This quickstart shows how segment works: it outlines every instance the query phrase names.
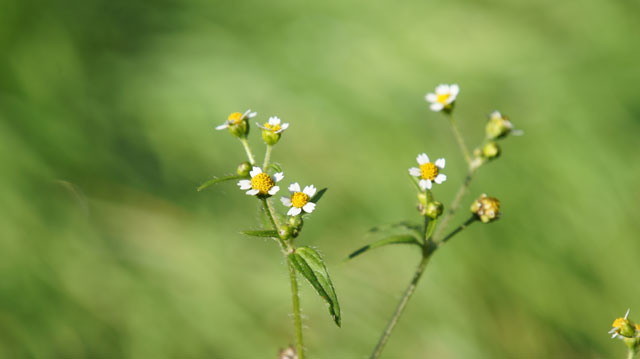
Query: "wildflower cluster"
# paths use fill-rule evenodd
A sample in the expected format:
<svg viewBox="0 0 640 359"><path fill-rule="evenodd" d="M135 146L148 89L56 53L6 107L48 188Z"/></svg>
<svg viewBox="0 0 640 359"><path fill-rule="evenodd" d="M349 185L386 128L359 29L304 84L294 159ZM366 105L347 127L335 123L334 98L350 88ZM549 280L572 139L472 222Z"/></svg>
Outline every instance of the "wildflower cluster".
<svg viewBox="0 0 640 359"><path fill-rule="evenodd" d="M237 179L239 189L259 200L263 210L270 223L270 227L257 230L247 230L240 233L251 236L273 238L279 245L287 261L292 294L296 346L281 351L279 355L284 358L305 358L298 291L297 274L302 275L328 304L330 314L337 325L341 326L341 313L336 293L323 260L316 250L307 246L297 246L295 240L301 233L305 216L312 213L326 189L319 190L313 185L305 186L303 190L297 181L288 186L291 195L281 197L282 209L288 208L285 216L280 213L271 202L271 198L280 192L280 184L285 176L279 164L271 163L272 148L279 142L285 130L289 129L289 123L282 123L279 117L271 116L265 124L255 123L262 131L262 138L266 146L265 156L262 166L258 166L247 139L250 129L249 119L256 117L258 113L248 110L243 113L237 112L230 114L224 123L216 127L216 130L227 130L243 144L248 160L239 164L236 171L237 175L233 175L211 179L198 188L199 191L218 183Z"/></svg>
<svg viewBox="0 0 640 359"><path fill-rule="evenodd" d="M433 162L426 153L420 153L416 159L418 166L409 168L408 172L416 188L418 201L418 210L423 219L423 224L417 224L406 221L391 226L395 233L357 250L348 257L353 258L369 250L392 244L409 244L419 247L422 258L411 282L377 344L370 358L376 358L380 355L423 272L432 254L446 242L470 225L475 222L488 223L495 221L500 217L500 200L483 194L470 205L471 217L445 236L444 231L460 203L476 170L486 163L497 158L501 151L496 141L506 138L514 129L512 123L498 111L492 112L486 125L484 139L473 152L469 151L453 117L454 108L460 92L458 84L441 84L425 97L431 111L443 113L448 119L467 165L467 176L459 176L462 180L461 186L446 213L442 203L436 200L437 191L433 184L441 185L449 179L443 172L446 164L445 158L437 158Z"/></svg>

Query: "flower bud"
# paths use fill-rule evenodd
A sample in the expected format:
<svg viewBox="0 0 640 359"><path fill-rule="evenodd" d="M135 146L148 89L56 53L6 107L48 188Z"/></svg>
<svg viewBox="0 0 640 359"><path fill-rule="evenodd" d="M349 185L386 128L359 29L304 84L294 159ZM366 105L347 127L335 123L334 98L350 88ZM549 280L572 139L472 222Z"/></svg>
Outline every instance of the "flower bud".
<svg viewBox="0 0 640 359"><path fill-rule="evenodd" d="M298 359L298 356L294 347L290 346L284 349L280 349L278 356L278 359Z"/></svg>
<svg viewBox="0 0 640 359"><path fill-rule="evenodd" d="M290 226L295 229L301 230L299 229L301 229L303 225L303 221L302 216L290 216L288 221Z"/></svg>
<svg viewBox="0 0 640 359"><path fill-rule="evenodd" d="M505 137L513 130L513 126L506 116L503 116L499 111L495 111L490 114L488 122L485 129L487 138L491 140L499 139Z"/></svg>
<svg viewBox="0 0 640 359"><path fill-rule="evenodd" d="M269 130L263 130L262 133L262 137L265 143L268 145L272 146L276 144L279 140L281 136L281 133L277 133L273 131Z"/></svg>
<svg viewBox="0 0 640 359"><path fill-rule="evenodd" d="M482 194L477 200L472 203L470 210L484 223L488 223L494 220L498 219L501 213L499 211L500 207L500 203L498 199L493 197L489 197L485 194Z"/></svg>
<svg viewBox="0 0 640 359"><path fill-rule="evenodd" d="M290 225L284 224L286 225L282 225L278 233L282 239L286 240L290 238L292 238L291 237L293 233L293 229Z"/></svg>
<svg viewBox="0 0 640 359"><path fill-rule="evenodd" d="M426 207L425 214L431 218L434 219L438 218L443 212L444 208L443 204L437 201L432 201L434 202L429 202Z"/></svg>
<svg viewBox="0 0 640 359"><path fill-rule="evenodd" d="M247 161L240 163L237 169L237 174L240 176L246 177L250 175L250 172L252 168L251 164Z"/></svg>
<svg viewBox="0 0 640 359"><path fill-rule="evenodd" d="M485 159L491 160L496 158L499 157L501 151L497 143L493 141L491 141L483 146L482 151L482 157L487 158Z"/></svg>

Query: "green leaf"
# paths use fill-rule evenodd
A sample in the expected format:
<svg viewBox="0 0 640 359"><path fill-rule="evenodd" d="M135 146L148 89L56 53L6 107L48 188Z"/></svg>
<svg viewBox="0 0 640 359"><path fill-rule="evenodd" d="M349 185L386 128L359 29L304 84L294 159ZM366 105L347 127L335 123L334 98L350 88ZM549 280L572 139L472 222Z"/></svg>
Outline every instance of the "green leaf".
<svg viewBox="0 0 640 359"><path fill-rule="evenodd" d="M328 304L329 312L337 326L341 327L341 313L336 293L324 263L319 254L312 248L304 246L296 248L295 252L289 256L297 270L303 275L316 291Z"/></svg>
<svg viewBox="0 0 640 359"><path fill-rule="evenodd" d="M274 230L248 230L246 231L241 231L240 233L245 235L259 237L274 237L278 238L278 232Z"/></svg>
<svg viewBox="0 0 640 359"><path fill-rule="evenodd" d="M198 187L197 191L199 192L215 184L227 181L239 179L248 178L248 177L236 175L232 175L234 176L216 177L215 177L207 181L200 186Z"/></svg>
<svg viewBox="0 0 640 359"><path fill-rule="evenodd" d="M414 245L421 246L421 242L413 235L406 234L404 235L397 235L385 238L377 241L371 244L365 246L355 251L348 256L348 259L351 259L369 250L392 244L409 244Z"/></svg>
<svg viewBox="0 0 640 359"><path fill-rule="evenodd" d="M324 188L320 190L310 199L311 202L316 203L321 199L324 194L328 189L329 188Z"/></svg>

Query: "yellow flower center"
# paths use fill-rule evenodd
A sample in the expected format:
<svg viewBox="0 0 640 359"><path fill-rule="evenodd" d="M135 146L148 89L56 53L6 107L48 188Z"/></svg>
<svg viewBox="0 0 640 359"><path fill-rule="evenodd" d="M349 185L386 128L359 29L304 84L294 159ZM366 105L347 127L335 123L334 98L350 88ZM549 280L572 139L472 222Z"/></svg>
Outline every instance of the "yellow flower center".
<svg viewBox="0 0 640 359"><path fill-rule="evenodd" d="M263 172L258 174L251 179L251 184L252 188L258 190L260 194L264 195L268 193L268 192L275 184L272 178L267 174Z"/></svg>
<svg viewBox="0 0 640 359"><path fill-rule="evenodd" d="M301 208L308 203L310 199L308 195L302 192L295 192L292 196L291 201L293 206L299 208Z"/></svg>
<svg viewBox="0 0 640 359"><path fill-rule="evenodd" d="M268 122L264 124L264 127L269 130L273 132L279 131L281 128L280 124L272 125L274 126L270 125Z"/></svg>
<svg viewBox="0 0 640 359"><path fill-rule="evenodd" d="M421 177L424 179L430 180L434 180L436 176L437 176L439 172L438 167L433 163L429 162L419 166L421 167L420 168L421 172Z"/></svg>
<svg viewBox="0 0 640 359"><path fill-rule="evenodd" d="M635 328L637 332L638 330L640 333L640 324L635 324Z"/></svg>
<svg viewBox="0 0 640 359"><path fill-rule="evenodd" d="M228 122L232 123L232 124L236 125L240 124L243 119L243 114L238 112L233 112L235 113L231 113L228 118Z"/></svg>
<svg viewBox="0 0 640 359"><path fill-rule="evenodd" d="M627 319L622 318L618 318L613 322L612 327L616 328L620 328L625 324L626 320Z"/></svg>
<svg viewBox="0 0 640 359"><path fill-rule="evenodd" d="M438 94L437 97L436 101L438 102L446 105L446 102L450 96L450 94L448 93L444 94Z"/></svg>

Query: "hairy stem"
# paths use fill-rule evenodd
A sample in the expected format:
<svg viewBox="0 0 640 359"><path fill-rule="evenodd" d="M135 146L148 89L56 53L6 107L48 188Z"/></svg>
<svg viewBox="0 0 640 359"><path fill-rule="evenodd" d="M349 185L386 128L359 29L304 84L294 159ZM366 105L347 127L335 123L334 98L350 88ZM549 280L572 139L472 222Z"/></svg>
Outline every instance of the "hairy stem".
<svg viewBox="0 0 640 359"><path fill-rule="evenodd" d="M378 358L387 342L393 329L397 323L404 310L407 303L411 297L424 271L429 259L429 255L423 255L422 259L417 268L409 285L405 291L392 317L388 323L373 352L370 357L370 359Z"/></svg>
<svg viewBox="0 0 640 359"><path fill-rule="evenodd" d="M271 153L273 146L269 145L267 145L266 148L265 156L263 164L263 168L266 172L266 169L270 161Z"/></svg>
<svg viewBox="0 0 640 359"><path fill-rule="evenodd" d="M248 157L250 163L253 165L255 164L255 160L249 145L247 140L246 137L241 137L240 140L243 145L244 148Z"/></svg>
<svg viewBox="0 0 640 359"><path fill-rule="evenodd" d="M302 327L299 298L298 291L298 287L296 275L296 271L292 261L291 254L288 258L288 264L291 287L292 299L293 305L294 323L296 338L296 351L299 359L304 359L304 349Z"/></svg>
<svg viewBox="0 0 640 359"><path fill-rule="evenodd" d="M296 338L296 350L298 355L298 359L305 359L304 350L302 326L300 308L298 284L297 285L296 271L292 261L292 253L296 250L292 243L285 242L278 233L278 239L283 251L287 257L292 298L294 321L294 327ZM271 202L264 198L262 200L264 210L275 230L280 234L280 225Z"/></svg>
<svg viewBox="0 0 640 359"><path fill-rule="evenodd" d="M465 160L470 167L471 164L471 158L470 153L466 145L463 137L459 130L452 114L449 114L448 117L450 121L453 131L459 146L464 156Z"/></svg>
<svg viewBox="0 0 640 359"><path fill-rule="evenodd" d="M441 240L438 242L437 247L439 247L445 243L460 232L469 226L476 221L477 221L477 218L474 214L473 216L460 225L450 233Z"/></svg>
<svg viewBox="0 0 640 359"><path fill-rule="evenodd" d="M446 228L447 225L453 215L457 209L465 193L468 188L475 170L478 167L470 167L469 171L463 183L457 192L454 199L451 204L450 208L445 215L436 232L434 236L435 240L439 241L441 236Z"/></svg>

